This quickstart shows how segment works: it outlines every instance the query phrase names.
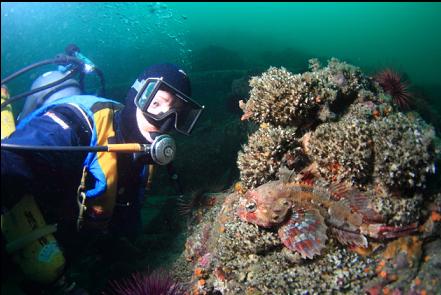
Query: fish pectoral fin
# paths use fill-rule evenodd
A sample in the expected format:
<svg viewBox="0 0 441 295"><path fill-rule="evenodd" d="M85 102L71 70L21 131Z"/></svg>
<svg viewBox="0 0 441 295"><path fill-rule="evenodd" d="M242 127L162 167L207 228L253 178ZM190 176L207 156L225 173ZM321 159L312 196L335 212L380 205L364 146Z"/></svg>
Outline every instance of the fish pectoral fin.
<svg viewBox="0 0 441 295"><path fill-rule="evenodd" d="M338 241L344 245L355 246L366 248L368 247L368 242L366 238L363 234L359 233L337 228L331 228L332 234L336 237Z"/></svg>
<svg viewBox="0 0 441 295"><path fill-rule="evenodd" d="M315 209L303 209L301 210L297 210L293 212L289 220L279 228L278 233L283 243L288 249L296 251L305 259L306 258L312 259L315 255L319 255L323 247L324 248L327 237L326 233L327 227L324 222L324 220L319 211Z"/></svg>
<svg viewBox="0 0 441 295"><path fill-rule="evenodd" d="M362 215L364 221L370 221L381 222L384 218L378 213L372 209L371 200L372 198L366 193L359 190L355 188L351 188L341 189L339 193L336 193L336 185L333 189L332 194L333 196L338 195L340 199L339 203L343 204L352 210Z"/></svg>

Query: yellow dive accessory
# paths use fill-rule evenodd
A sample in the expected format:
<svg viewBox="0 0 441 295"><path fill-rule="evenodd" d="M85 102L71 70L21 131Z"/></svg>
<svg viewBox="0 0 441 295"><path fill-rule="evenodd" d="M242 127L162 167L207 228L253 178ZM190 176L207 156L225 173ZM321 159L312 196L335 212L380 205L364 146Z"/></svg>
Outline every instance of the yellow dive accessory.
<svg viewBox="0 0 441 295"><path fill-rule="evenodd" d="M33 281L44 284L52 283L62 274L65 264L65 259L52 233L57 230L56 225L46 225L43 217L33 197L27 194L23 199L10 210L1 216L1 228L7 242L6 251L12 255L14 260L20 267L27 278Z"/></svg>
<svg viewBox="0 0 441 295"><path fill-rule="evenodd" d="M151 164L148 165L149 172L147 182L145 186L145 188L148 192L149 191L152 189L153 177L154 173L156 169L155 165Z"/></svg>
<svg viewBox="0 0 441 295"><path fill-rule="evenodd" d="M14 130L15 132L15 123L12 111L12 107L9 103L5 108L1 110L1 139L5 139L4 138L9 136ZM5 85L1 85L1 101L2 105L6 100L8 100L10 96L7 88Z"/></svg>

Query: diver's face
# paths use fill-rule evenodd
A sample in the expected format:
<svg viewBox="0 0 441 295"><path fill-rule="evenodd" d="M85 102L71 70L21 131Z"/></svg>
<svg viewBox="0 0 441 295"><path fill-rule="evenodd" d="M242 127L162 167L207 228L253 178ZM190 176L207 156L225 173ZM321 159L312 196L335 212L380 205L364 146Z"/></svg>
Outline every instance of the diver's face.
<svg viewBox="0 0 441 295"><path fill-rule="evenodd" d="M158 115L162 113L165 113L170 110L170 109L174 102L174 96L170 93L166 91L162 90L158 90L150 105L147 110L147 112L154 115Z"/></svg>

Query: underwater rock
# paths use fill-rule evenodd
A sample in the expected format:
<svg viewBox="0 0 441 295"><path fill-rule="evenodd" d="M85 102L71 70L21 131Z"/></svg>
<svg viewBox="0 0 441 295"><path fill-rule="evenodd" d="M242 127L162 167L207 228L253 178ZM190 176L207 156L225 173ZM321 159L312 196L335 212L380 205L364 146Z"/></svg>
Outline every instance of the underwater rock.
<svg viewBox="0 0 441 295"><path fill-rule="evenodd" d="M283 157L289 150L296 154L295 148L300 146L296 138L296 128L290 128L274 127L268 124L262 124L259 129L248 138L248 142L238 154L237 164L240 171L240 177L242 182L245 187L249 188L258 186L270 180L274 180L281 164Z"/></svg>
<svg viewBox="0 0 441 295"><path fill-rule="evenodd" d="M237 162L244 188L254 188L266 182L277 179L277 172L284 165L295 173L293 179L323 182L327 185L346 182L364 191L369 191L373 196L373 206L384 218L387 225L405 226L418 222L426 216L421 212L423 201L430 198L431 193L427 189L429 180L436 172L436 161L440 162L439 141L432 126L428 124L416 113L403 113L395 111L390 98L372 78L363 74L359 68L333 58L323 69L318 60L310 60L310 72L295 75L282 68L271 68L260 76L253 77L250 82L251 89L249 101L241 102L241 107L244 112L242 119L248 119L261 124L258 131L250 136L247 143L239 153ZM280 139L268 140L269 134L268 130L283 130L280 128L297 128L294 134L275 137Z"/></svg>
<svg viewBox="0 0 441 295"><path fill-rule="evenodd" d="M211 237L217 241L213 243L211 265L204 278L204 285L197 291L209 294L302 294L307 292L331 294L335 292L385 294L395 291L399 294L439 290L440 282L431 274L427 262L439 272L438 255L430 260L427 255L440 240L441 204L439 184L428 184L435 172L435 164L440 162L440 146L433 127L422 120L418 114L397 112L391 99L372 78L364 75L358 68L332 58L324 69L317 60L310 60L310 72L295 75L282 68L272 67L261 75L251 79L250 99L239 104L244 113L242 120L248 119L259 124L259 129L249 137L238 157L241 182L237 193L227 196L216 222L222 230ZM343 246L335 242L336 237L330 234L320 254L307 262L298 254L286 250L277 235L277 227L266 228L241 221L235 213L242 193L279 178L287 168L291 174L290 179L320 186L324 188L342 184L355 186L368 197L365 208L377 212L384 223L366 227L369 248ZM422 277L431 279L422 283Z"/></svg>
<svg viewBox="0 0 441 295"><path fill-rule="evenodd" d="M209 223L212 228L218 228L211 237L210 245L214 246L209 250L213 257L209 267L203 269L199 266L194 266L192 282L193 286L191 294L302 294L307 291L320 293L324 292L328 294L338 291L361 292L363 287L363 282L369 281L374 275L374 259L366 258L337 245L333 239L329 239L323 254L312 263L308 263L301 259L297 259L287 254L278 237L276 232L243 222L236 215L237 206L240 197L238 193L234 193L227 196L220 210L213 208L219 214L215 217L210 213L211 218L204 221Z"/></svg>
<svg viewBox="0 0 441 295"><path fill-rule="evenodd" d="M249 99L241 107L244 112L242 119L249 119L258 123L268 123L278 126L299 126L307 123L310 124L319 118L323 121L334 117L331 113L340 111L357 98L357 93L362 89L369 90L375 88L372 83L358 68L333 58L329 62L327 68L312 67L313 71L294 75L282 67L280 68L271 67L260 76L253 77L250 81L251 90ZM323 115L328 112L329 116Z"/></svg>
<svg viewBox="0 0 441 295"><path fill-rule="evenodd" d="M247 75L240 78L236 79L233 80L231 86L231 92L233 96L238 97L244 98L248 96L251 89L249 82L251 76Z"/></svg>
<svg viewBox="0 0 441 295"><path fill-rule="evenodd" d="M423 198L421 194L415 194L414 196L405 198L401 198L392 196L384 195L374 195L372 202L372 206L375 210L381 214L383 218L387 223L392 225L403 226L411 224L420 220L421 216L421 211L423 207Z"/></svg>
<svg viewBox="0 0 441 295"><path fill-rule="evenodd" d="M371 126L374 144L375 156L375 167L374 172L377 179L390 189L401 191L420 189L419 190L426 188L428 175L435 173L435 154L434 147L435 133L434 128L426 123L415 113L410 113L406 115L400 112L397 112L373 122Z"/></svg>
<svg viewBox="0 0 441 295"><path fill-rule="evenodd" d="M368 121L361 119L351 117L334 123L326 123L319 125L311 135L307 149L309 157L318 164L318 169L321 175L330 182L340 182L347 181L354 184L362 184L368 182L372 174L373 150L371 135Z"/></svg>
<svg viewBox="0 0 441 295"><path fill-rule="evenodd" d="M439 253L439 247L441 247L441 239L426 242L414 236L415 237L404 237L396 240L388 244L385 250L377 256L378 263L375 269L378 278L375 278L365 286L366 292L371 295L378 294L438 294L441 289L441 283L440 279L441 271L441 256Z"/></svg>
<svg viewBox="0 0 441 295"><path fill-rule="evenodd" d="M308 293L333 294L342 292L350 294L361 294L365 292L372 294L393 294L394 289L399 294L420 294L425 290L429 294L436 294L441 285L439 278L441 273L439 247L441 247L441 237L432 235L430 239L424 239L422 233L382 242L372 242L371 247L364 251L351 247L343 246L330 236L320 255L311 260L303 259L283 246L274 228L265 228L241 221L237 214L241 194L237 191L218 196L219 201L207 211L200 223L189 224L190 235L189 240L204 236L204 232L209 227L210 235L207 241L208 251L196 262L181 260L175 264L179 265L186 263L191 266L187 271L187 277L190 282L190 294L304 294ZM435 215L437 225L441 222Z"/></svg>
<svg viewBox="0 0 441 295"><path fill-rule="evenodd" d="M436 247L440 248L441 196L439 184L429 182L441 157L439 141L433 128L414 113L403 114L395 110L390 99L373 79L363 74L358 68L332 58L323 69L317 60L310 60L310 72L295 75L282 68L273 68L250 80L250 98L239 105L244 112L243 118L258 124L258 129L250 135L238 155L237 162L240 173L240 183L233 186L231 192L217 197L218 201L199 218L191 220L185 252L178 262L191 286L190 294L333 294L341 292L352 294L393 294L436 293L440 288L440 258ZM286 250L292 241L290 235L278 237L278 224L250 222L254 219L240 218L238 208L244 205L243 200L255 195L257 190L274 185L274 190L281 181L294 185L294 181L304 188L293 202L297 206L287 208L286 214L294 217L298 206L311 203L324 219L306 218L306 223L292 224L296 230L302 224L313 232L299 233L318 238L320 246L310 253L303 246L297 251ZM342 223L342 216L364 239L354 243L347 242L352 233L344 236L333 228ZM265 212L276 218L283 211L276 200L271 204L271 189L264 198L269 202ZM353 198L343 188L359 192L364 198ZM325 199L310 197L320 193ZM322 194L328 190L336 194Z"/></svg>
<svg viewBox="0 0 441 295"><path fill-rule="evenodd" d="M250 75L246 75L239 78L233 80L231 84L231 92L227 95L226 102L226 109L230 112L236 114L241 114L241 110L239 106L239 101L247 97L248 97L250 89L251 89L249 85L249 80L251 77Z"/></svg>

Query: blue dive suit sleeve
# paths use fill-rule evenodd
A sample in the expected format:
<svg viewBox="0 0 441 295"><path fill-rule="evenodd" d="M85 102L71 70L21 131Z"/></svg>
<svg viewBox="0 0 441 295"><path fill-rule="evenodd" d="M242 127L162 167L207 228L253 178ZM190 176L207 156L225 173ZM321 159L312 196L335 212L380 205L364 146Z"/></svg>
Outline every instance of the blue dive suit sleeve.
<svg viewBox="0 0 441 295"><path fill-rule="evenodd" d="M72 167L72 161L82 161L83 155L77 155L72 157L72 153L66 152L42 152L13 150L7 150L1 149L1 168L2 198L7 195L16 196L14 198L18 198L24 193L32 193L36 183L47 175L52 175L56 173L63 173L63 169L69 165ZM82 134L83 130L80 126L84 125L78 117L69 109L60 106L50 111L53 115L47 113L39 117L35 118L22 128L17 130L6 139L2 140L3 143L22 145L55 146L77 146L84 143L88 144L87 137ZM13 199L11 203L16 203Z"/></svg>

